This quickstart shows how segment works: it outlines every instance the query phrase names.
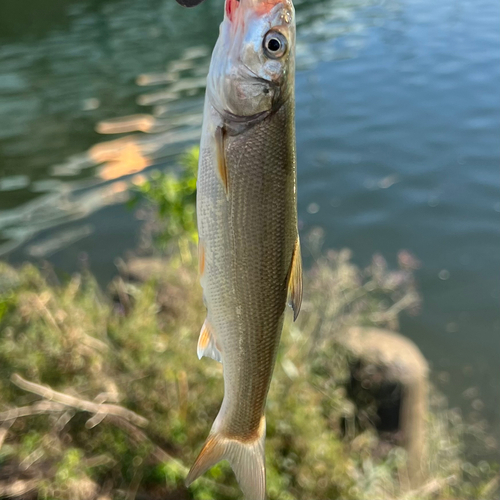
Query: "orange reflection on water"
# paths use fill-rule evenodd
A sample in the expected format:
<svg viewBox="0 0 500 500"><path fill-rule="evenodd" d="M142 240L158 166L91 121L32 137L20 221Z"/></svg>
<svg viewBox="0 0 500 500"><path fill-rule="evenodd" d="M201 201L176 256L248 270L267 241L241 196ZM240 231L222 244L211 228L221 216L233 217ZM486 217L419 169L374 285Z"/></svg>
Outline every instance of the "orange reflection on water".
<svg viewBox="0 0 500 500"><path fill-rule="evenodd" d="M113 134L128 133L136 131L149 132L151 131L155 124L155 119L152 115L146 114L138 114L100 121L96 127L96 132L103 134Z"/></svg>
<svg viewBox="0 0 500 500"><path fill-rule="evenodd" d="M124 181L119 181L112 184L111 185L109 190L109 194L116 194L124 192L129 188L129 184Z"/></svg>
<svg viewBox="0 0 500 500"><path fill-rule="evenodd" d="M98 173L99 177L105 180L110 180L137 173L149 166L151 162L148 158L144 157L139 146L132 137L128 137L121 139L99 144L93 147L89 150L89 154L93 161L97 164L103 163Z"/></svg>
<svg viewBox="0 0 500 500"><path fill-rule="evenodd" d="M141 174L136 174L138 175L134 175L132 179L132 184L136 185L137 186L142 185L145 181L146 183L147 178L145 175Z"/></svg>

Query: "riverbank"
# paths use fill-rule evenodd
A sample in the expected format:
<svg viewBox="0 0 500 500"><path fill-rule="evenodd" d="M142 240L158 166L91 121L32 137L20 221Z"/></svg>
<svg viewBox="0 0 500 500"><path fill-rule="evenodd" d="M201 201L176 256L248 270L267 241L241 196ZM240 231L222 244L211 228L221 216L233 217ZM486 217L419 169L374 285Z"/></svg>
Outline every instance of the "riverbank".
<svg viewBox="0 0 500 500"><path fill-rule="evenodd" d="M135 259L121 266L121 275L106 292L100 290L91 274L76 275L62 284L53 273L26 265L18 270L1 263L0 267L0 497L76 499L106 498L239 499L239 491L227 463L218 465L187 491L182 482L204 439L222 399L222 368L210 359L197 360L195 345L204 316L194 245L187 241L181 257L168 259ZM399 313L418 308L410 255L400 254L398 270L389 270L381 257L375 257L370 267L362 271L351 263L348 251L318 255L317 262L305 277L307 294L298 323L286 323L268 403L266 455L269 499L409 499L496 498L498 483L493 464L467 462L465 441L482 447L488 438L479 428L466 427L458 413L447 408L443 398L431 389L429 413L425 417L425 476L418 487L408 487L407 454L397 432L382 432L377 424L376 397L352 398L352 365L338 338L350 328L369 326L397 330Z"/></svg>

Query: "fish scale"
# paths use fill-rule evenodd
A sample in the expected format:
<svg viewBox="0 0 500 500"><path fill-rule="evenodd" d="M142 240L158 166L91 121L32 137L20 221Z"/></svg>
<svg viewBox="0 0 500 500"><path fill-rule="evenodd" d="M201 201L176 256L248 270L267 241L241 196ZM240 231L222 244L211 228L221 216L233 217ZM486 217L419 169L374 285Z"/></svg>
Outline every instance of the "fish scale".
<svg viewBox="0 0 500 500"><path fill-rule="evenodd" d="M297 235L296 212L293 194L295 181L295 165L293 159L293 142L283 140L283 132L288 124L293 125L293 108L286 102L276 113L256 125L246 134L229 139L225 158L229 167L230 190L228 203L227 230L231 236L233 250L228 256L231 266L227 271L235 287L233 298L237 307L241 306L243 312L241 317L228 331L230 350L232 342L239 342L239 347L224 366L225 378L231 381L226 387L238 386L238 399L228 401L228 413L235 406L238 417L232 426L250 433L255 432L259 426L270 381L280 335L287 294L287 278ZM244 157L236 162L243 141L248 145ZM258 375L252 377L253 384L247 383L250 372ZM284 137L294 137L292 131ZM237 337L234 330L241 332ZM263 162L263 154L268 157Z"/></svg>

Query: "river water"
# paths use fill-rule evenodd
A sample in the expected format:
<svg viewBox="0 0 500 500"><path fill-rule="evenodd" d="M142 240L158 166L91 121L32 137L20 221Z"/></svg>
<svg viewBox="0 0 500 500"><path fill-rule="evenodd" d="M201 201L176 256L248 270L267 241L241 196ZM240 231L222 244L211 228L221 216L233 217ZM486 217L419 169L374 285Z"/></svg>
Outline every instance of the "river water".
<svg viewBox="0 0 500 500"><path fill-rule="evenodd" d="M500 199L499 195L500 123L500 5L497 0L305 0L296 4L298 31L297 60L297 130L299 213L303 233L320 226L324 231L326 248L351 247L356 262L365 266L376 251L394 264L398 250L407 249L422 262L416 278L424 300L420 316L403 318L401 330L418 344L432 364L435 382L470 420L485 418L496 434L500 426ZM154 168L170 168L180 152L199 138L204 87L210 52L216 38L223 10L221 0L209 0L194 10L181 9L173 0L44 0L27 0L0 3L0 257L11 262L47 260L66 273L79 268L83 254L103 284L115 274L115 258L136 247L141 221L125 205L129 184L140 181Z"/></svg>

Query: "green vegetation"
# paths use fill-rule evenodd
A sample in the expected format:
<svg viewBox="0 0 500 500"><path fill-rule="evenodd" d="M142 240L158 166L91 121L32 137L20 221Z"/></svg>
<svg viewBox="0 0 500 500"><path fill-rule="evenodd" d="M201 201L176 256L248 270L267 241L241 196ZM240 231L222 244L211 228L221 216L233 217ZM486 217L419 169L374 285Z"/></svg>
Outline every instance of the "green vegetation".
<svg viewBox="0 0 500 500"><path fill-rule="evenodd" d="M164 251L168 250L172 243L176 243L181 254L185 252L190 242L197 243L196 210L196 179L199 151L199 146L193 146L181 158L180 163L183 167L177 172L166 172L154 171L150 178L135 188L135 195L131 201L131 206L135 206L142 198L155 207L158 224L155 241L157 246Z"/></svg>
<svg viewBox="0 0 500 500"><path fill-rule="evenodd" d="M107 294L102 293L91 275L77 275L65 284L56 283L29 264L17 270L0 263L0 497L11 497L14 481L26 497L65 500L104 498L236 499L241 497L230 467L224 462L215 467L187 491L182 482L211 426L223 396L222 366L211 359L196 359L196 342L204 316L193 245L189 243L184 248L191 258L160 260L151 279L139 284L117 279ZM335 333L354 325L397 326L398 303L413 309L417 304L411 270L402 258L399 270L390 271L380 256L364 271L351 264L348 250L318 255L316 264L305 277L306 298L298 323L286 323L268 403L266 456L269 499L418 499L495 498L497 483L495 472L487 463L469 464L464 458L464 434L472 435L456 413L447 409L438 396L433 396L433 412L429 417L427 438L432 452L428 482L415 492L402 489L399 478L405 475L405 453L400 447L383 446L374 429L355 425L357 411L344 389L350 373L347 357L335 340ZM159 176L141 190L159 205L160 213L170 218L164 226L169 244L194 237L192 219L184 219L177 209L184 199L194 207L189 171L176 177ZM304 244L314 253L319 246L317 231ZM474 429L476 441L484 436ZM344 433L346 425L355 431Z"/></svg>

